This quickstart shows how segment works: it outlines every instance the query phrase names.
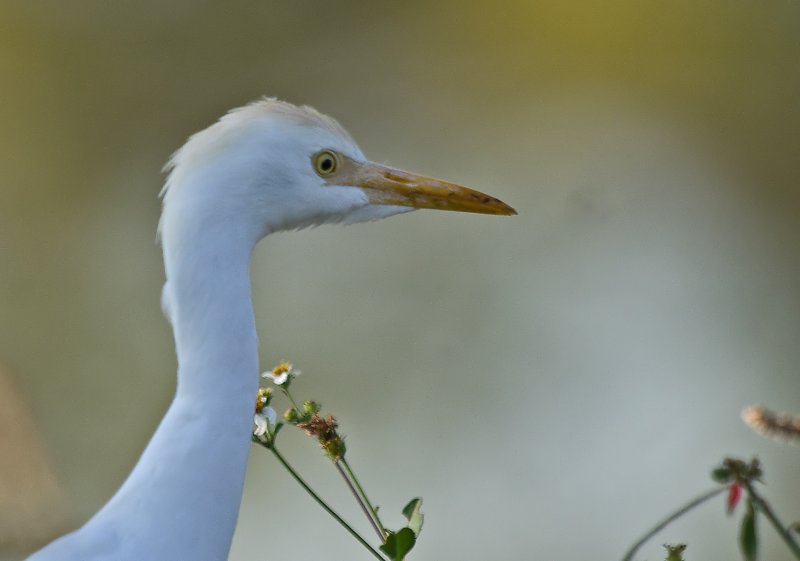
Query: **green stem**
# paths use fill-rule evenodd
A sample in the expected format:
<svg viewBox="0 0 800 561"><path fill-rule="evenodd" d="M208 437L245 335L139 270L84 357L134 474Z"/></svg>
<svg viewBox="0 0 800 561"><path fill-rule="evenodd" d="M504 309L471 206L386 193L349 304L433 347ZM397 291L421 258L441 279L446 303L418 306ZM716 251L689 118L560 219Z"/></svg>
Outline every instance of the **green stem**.
<svg viewBox="0 0 800 561"><path fill-rule="evenodd" d="M661 521L647 533L628 550L623 558L623 561L631 561L638 550L643 545L651 538L672 522L694 508L725 491L728 486L723 486L709 491L697 497L667 517Z"/></svg>
<svg viewBox="0 0 800 561"><path fill-rule="evenodd" d="M359 495L341 465L341 461L335 459L334 464L350 490L363 512L378 535L379 539L383 542L385 538L381 530L377 524L372 513L368 507Z"/></svg>
<svg viewBox="0 0 800 561"><path fill-rule="evenodd" d="M358 490L373 516L382 535L384 540L386 536L386 530L379 517L377 509L372 505L358 479L346 459L342 457L341 462Z"/></svg>
<svg viewBox="0 0 800 561"><path fill-rule="evenodd" d="M776 531L781 537L795 557L800 560L800 547L791 534L790 530L782 523L766 501L755 490L751 481L746 480L743 483L755 505L762 511L772 524Z"/></svg>
<svg viewBox="0 0 800 561"><path fill-rule="evenodd" d="M303 415L303 410L298 406L288 389L281 386L281 389L286 397L288 398L299 415Z"/></svg>
<svg viewBox="0 0 800 561"><path fill-rule="evenodd" d="M329 514L347 530L351 535L377 558L381 561L386 561L384 557L373 548L348 524L313 491L310 487L290 465L287 461L277 450L274 445L269 448L278 460L307 493Z"/></svg>

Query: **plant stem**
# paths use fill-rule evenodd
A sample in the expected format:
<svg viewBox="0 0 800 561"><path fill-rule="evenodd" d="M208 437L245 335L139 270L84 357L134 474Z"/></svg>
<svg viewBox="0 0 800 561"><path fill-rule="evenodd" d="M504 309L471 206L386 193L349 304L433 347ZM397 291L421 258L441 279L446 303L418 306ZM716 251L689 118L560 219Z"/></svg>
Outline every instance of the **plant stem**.
<svg viewBox="0 0 800 561"><path fill-rule="evenodd" d="M300 476L289 464L285 458L280 454L273 444L269 449L292 476L300 485L319 505L348 531L351 535L377 558L381 561L387 560L379 553L330 507L320 498Z"/></svg>
<svg viewBox="0 0 800 561"><path fill-rule="evenodd" d="M776 531L781 537L795 557L800 560L800 547L791 534L790 530L782 523L766 501L755 490L751 481L747 480L743 483L753 501L769 520L772 524Z"/></svg>
<svg viewBox="0 0 800 561"><path fill-rule="evenodd" d="M628 550L623 558L623 561L631 561L640 547L669 524L691 510L710 499L720 494L727 489L727 485L709 491L697 497L667 517L661 521L647 533Z"/></svg>
<svg viewBox="0 0 800 561"><path fill-rule="evenodd" d="M381 531L369 509L358 493L342 467L340 460L335 460L334 464L361 508L365 516L366 516L382 543L385 539L383 532Z"/></svg>
<svg viewBox="0 0 800 561"><path fill-rule="evenodd" d="M373 516L380 530L383 537L384 540L386 536L386 530L379 517L377 509L372 505L358 479L344 456L341 461L350 477L354 483L360 494Z"/></svg>
<svg viewBox="0 0 800 561"><path fill-rule="evenodd" d="M281 388L284 394L290 401L294 408L297 412L298 414L302 414L302 410L297 404L288 389L281 386Z"/></svg>

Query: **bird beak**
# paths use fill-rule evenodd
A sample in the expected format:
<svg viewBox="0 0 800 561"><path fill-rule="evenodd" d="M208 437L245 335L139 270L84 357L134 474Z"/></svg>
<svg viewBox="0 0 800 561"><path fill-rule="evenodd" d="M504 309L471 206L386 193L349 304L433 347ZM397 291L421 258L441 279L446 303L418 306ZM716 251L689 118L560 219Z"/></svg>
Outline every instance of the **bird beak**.
<svg viewBox="0 0 800 561"><path fill-rule="evenodd" d="M514 215L518 213L512 208L498 199L467 187L385 166L371 162L362 162L343 157L342 167L331 181L341 185L350 185L362 188L366 193L371 204L399 206L499 215Z"/></svg>

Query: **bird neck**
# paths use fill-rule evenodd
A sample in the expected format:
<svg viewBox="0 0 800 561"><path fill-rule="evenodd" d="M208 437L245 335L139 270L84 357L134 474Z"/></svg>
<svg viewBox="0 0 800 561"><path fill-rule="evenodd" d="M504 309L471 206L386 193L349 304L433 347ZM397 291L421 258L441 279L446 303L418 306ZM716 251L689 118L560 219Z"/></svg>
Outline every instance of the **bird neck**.
<svg viewBox="0 0 800 561"><path fill-rule="evenodd" d="M229 233L219 236L212 230L199 230L182 234L191 239L190 245L195 251L174 251L169 239L165 239L165 265L167 277L163 298L173 326L178 364L177 396L213 408L219 405L226 408L245 395L253 402L257 381L257 338L251 296L249 273L250 259L255 242L244 230L234 237ZM245 413L253 413L247 407Z"/></svg>
<svg viewBox="0 0 800 561"><path fill-rule="evenodd" d="M258 384L257 339L250 292L249 261L257 236L247 232L215 231L213 224L204 221L203 225L174 223L162 231L167 279L164 297L167 310L173 324L178 360L178 381L175 399L132 473L117 494L97 516L97 521L118 533L131 559L191 559L195 561L221 561L227 558L239 510L250 442L255 394Z"/></svg>

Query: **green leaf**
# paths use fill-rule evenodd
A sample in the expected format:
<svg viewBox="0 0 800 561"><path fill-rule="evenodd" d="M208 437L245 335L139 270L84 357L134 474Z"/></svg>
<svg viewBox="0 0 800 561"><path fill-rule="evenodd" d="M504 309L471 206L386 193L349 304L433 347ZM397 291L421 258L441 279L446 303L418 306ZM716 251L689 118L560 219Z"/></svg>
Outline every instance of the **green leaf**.
<svg viewBox="0 0 800 561"><path fill-rule="evenodd" d="M758 556L758 542L756 530L756 513L753 505L752 500L747 500L747 508L742 520L739 537L740 546L743 556L746 561L756 561Z"/></svg>
<svg viewBox="0 0 800 561"><path fill-rule="evenodd" d="M402 510L403 515L408 519L408 528L414 532L415 536L419 536L424 520L424 516L421 511L422 499L420 498L414 498Z"/></svg>
<svg viewBox="0 0 800 561"><path fill-rule="evenodd" d="M711 474L713 480L719 483L727 483L732 477L732 471L727 467L720 467L713 470Z"/></svg>
<svg viewBox="0 0 800 561"><path fill-rule="evenodd" d="M380 546L380 549L389 556L392 561L402 561L408 552L414 547L416 539L415 533L409 527L404 527L396 533L390 532L384 544Z"/></svg>
<svg viewBox="0 0 800 561"><path fill-rule="evenodd" d="M418 497L411 500L402 510L402 514L409 520L414 510L419 508L420 504L421 506L422 499Z"/></svg>
<svg viewBox="0 0 800 561"><path fill-rule="evenodd" d="M667 556L666 561L684 561L683 554L686 548L686 544L664 544L664 546L667 550Z"/></svg>

